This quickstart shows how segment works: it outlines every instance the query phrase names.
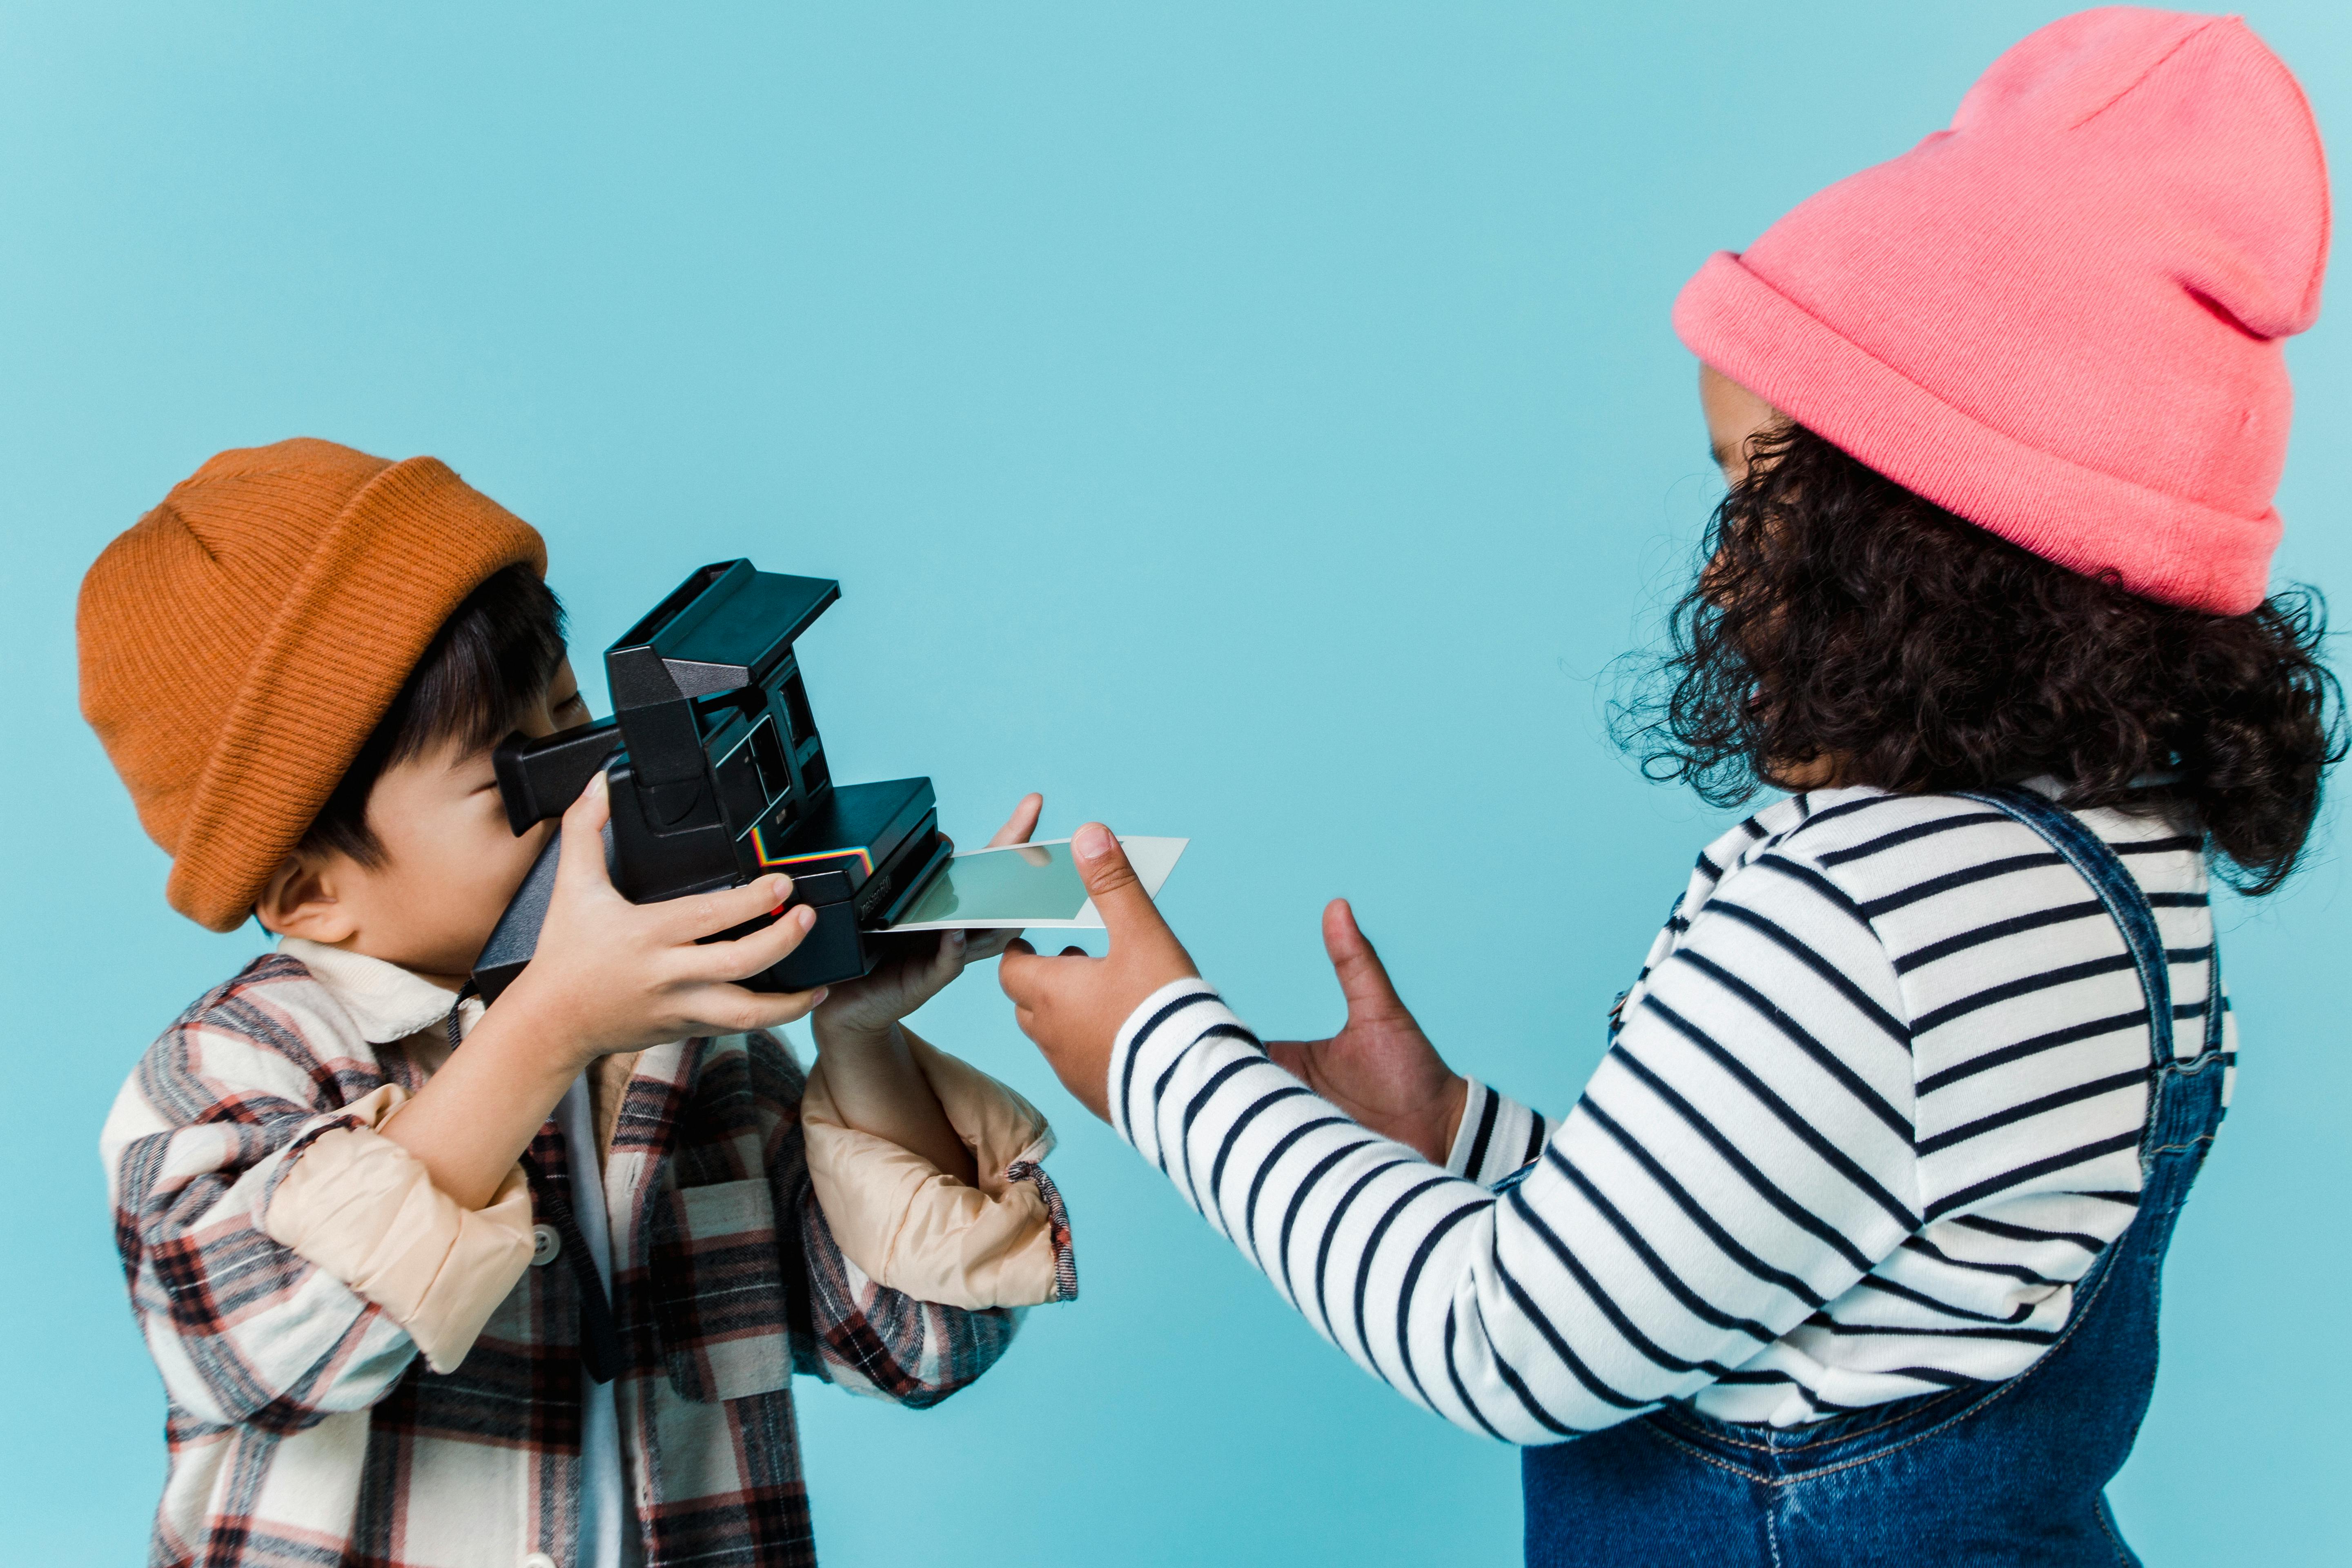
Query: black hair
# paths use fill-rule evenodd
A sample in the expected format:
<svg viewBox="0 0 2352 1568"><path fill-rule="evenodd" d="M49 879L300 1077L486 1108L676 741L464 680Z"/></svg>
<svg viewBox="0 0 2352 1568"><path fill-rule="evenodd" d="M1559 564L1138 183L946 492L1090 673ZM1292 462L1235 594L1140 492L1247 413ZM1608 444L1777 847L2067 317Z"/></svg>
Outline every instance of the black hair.
<svg viewBox="0 0 2352 1568"><path fill-rule="evenodd" d="M370 868L382 863L383 846L367 823L367 804L373 788L386 769L451 742L468 749L488 746L510 732L524 711L545 693L565 652L562 604L530 566L513 563L491 574L471 592L443 624L300 841L298 853L341 853Z"/></svg>
<svg viewBox="0 0 2352 1568"><path fill-rule="evenodd" d="M2290 589L2244 615L2219 616L2158 603L2043 560L1910 492L1801 426L1784 423L1749 440L1749 468L1713 514L1699 574L1674 608L1669 650L1648 661L1647 689L1615 710L1614 731L1652 778L1686 780L1710 805L1736 805L1775 779L1825 763L1832 784L1917 793L1987 788L2046 774L2058 778L2069 807L2189 808L2222 877L2251 895L2273 891L2292 872L2317 816L2325 771L2347 754L2340 686L2320 658L2326 607L2315 590Z"/></svg>

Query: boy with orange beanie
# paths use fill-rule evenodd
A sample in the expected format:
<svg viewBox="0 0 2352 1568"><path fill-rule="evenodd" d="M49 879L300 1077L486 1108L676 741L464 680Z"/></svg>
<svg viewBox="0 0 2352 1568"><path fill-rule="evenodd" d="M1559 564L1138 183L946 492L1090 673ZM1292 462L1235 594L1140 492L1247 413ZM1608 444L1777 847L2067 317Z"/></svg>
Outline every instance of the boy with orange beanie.
<svg viewBox="0 0 2352 1568"><path fill-rule="evenodd" d="M1019 1096L915 1037L898 1022L982 953L960 935L827 994L760 994L736 983L776 963L806 932L804 910L733 941L703 940L784 904L789 879L638 907L611 888L598 843L607 809L600 777L560 825L571 844L535 961L490 1009L461 997L462 976L551 829L509 830L489 760L499 739L584 721L538 533L429 457L394 463L315 439L218 454L107 549L84 582L79 616L83 706L172 866L166 899L216 931L255 916L279 943L185 1011L140 1061L101 1138L132 1304L168 1393L171 1467L152 1539L152 1563L460 1565L797 1564L814 1561L788 1382L799 1371L920 1408L946 1397L1003 1353L1023 1307L1076 1294L1067 1225L1042 1160L1052 1134ZM823 1057L806 1074L771 1029L811 1013ZM1041 804L1030 795L998 840L1026 838Z"/></svg>

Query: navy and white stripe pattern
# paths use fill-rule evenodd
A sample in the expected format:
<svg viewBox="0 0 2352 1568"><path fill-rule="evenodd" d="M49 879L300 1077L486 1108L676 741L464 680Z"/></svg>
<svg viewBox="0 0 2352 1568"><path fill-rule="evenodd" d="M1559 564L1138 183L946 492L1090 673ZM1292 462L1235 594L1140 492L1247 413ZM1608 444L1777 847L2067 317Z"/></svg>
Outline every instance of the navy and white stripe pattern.
<svg viewBox="0 0 2352 1568"><path fill-rule="evenodd" d="M1202 981L1181 981L1151 998L1121 1027L1108 1083L1114 1125L1325 1334L1376 1375L1460 1426L1517 1443L1547 1443L1612 1425L1674 1398L1725 1419L1790 1425L1956 1384L2013 1376L2041 1355L2068 1315L2074 1282L2136 1213L2151 1045L2140 990L2124 939L2082 879L2031 829L1973 800L1846 790L1790 798L1711 845L1618 1014L1621 1027L1581 1099L1557 1128L1476 1084L1447 1170L1362 1130L1282 1070ZM2129 866L2154 906L2170 963L2179 1054L2200 1048L2213 944L2200 841L2191 827L2162 816L2097 810L2083 818Z"/></svg>
<svg viewBox="0 0 2352 1568"><path fill-rule="evenodd" d="M1540 1154L1550 1130L1546 1118L1503 1095L1474 1078L1468 1079L1465 1107L1447 1163L1449 1172L1490 1187L1533 1162Z"/></svg>

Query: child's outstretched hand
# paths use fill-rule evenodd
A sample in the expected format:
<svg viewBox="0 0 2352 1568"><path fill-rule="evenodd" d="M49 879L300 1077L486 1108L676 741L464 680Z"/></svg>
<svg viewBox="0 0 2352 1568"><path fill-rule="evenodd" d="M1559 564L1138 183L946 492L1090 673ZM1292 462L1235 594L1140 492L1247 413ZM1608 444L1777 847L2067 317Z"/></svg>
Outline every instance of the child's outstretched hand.
<svg viewBox="0 0 2352 1568"><path fill-rule="evenodd" d="M831 986L813 1022L823 1044L839 1036L876 1036L913 1013L958 976L967 964L1000 954L1017 932L993 930L971 932L957 931L940 932L932 944L904 939L905 950L883 961L865 977ZM1042 811L1043 795L1032 792L1021 800L1004 825L988 841L989 848L1027 843L1034 831Z"/></svg>
<svg viewBox="0 0 2352 1568"><path fill-rule="evenodd" d="M1434 1163L1446 1163L1466 1103L1468 1083L1447 1067L1399 995L1374 949L1361 932L1346 900L1334 900L1324 910L1322 928L1325 945L1348 1005L1348 1019L1337 1036L1315 1041L1268 1041L1265 1049L1273 1059L1365 1128L1412 1147Z"/></svg>
<svg viewBox="0 0 2352 1568"><path fill-rule="evenodd" d="M1140 884L1124 853L1107 826L1090 823L1079 828L1072 839L1073 858L1109 936L1107 956L1097 960L1073 946L1055 958L1039 955L1024 942L1013 942L1000 965L1000 983L1016 1006L1016 1022L1047 1058L1066 1089L1098 1117L1108 1118L1108 1079L1112 1045L1119 1026L1141 1002L1172 981L1198 974L1194 964Z"/></svg>

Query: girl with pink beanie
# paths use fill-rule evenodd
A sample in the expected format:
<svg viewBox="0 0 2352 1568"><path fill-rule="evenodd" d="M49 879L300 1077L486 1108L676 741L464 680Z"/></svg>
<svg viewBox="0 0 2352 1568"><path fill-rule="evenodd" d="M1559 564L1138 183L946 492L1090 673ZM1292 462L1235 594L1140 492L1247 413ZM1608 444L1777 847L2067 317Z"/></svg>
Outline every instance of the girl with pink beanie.
<svg viewBox="0 0 2352 1568"><path fill-rule="evenodd" d="M1802 203L1745 252L1707 261L1675 306L1727 486L1649 700L1626 710L1624 734L1654 775L1685 779L1712 803L1789 792L1706 848L1638 976L1609 1012L1610 1050L1575 1106L1549 1119L1444 1066L1340 902L1324 920L1350 1017L1331 1040L1261 1044L1201 978L1099 826L1074 844L1112 940L1107 959L1007 954L1003 984L1055 1069L1338 1346L1403 1394L1468 1430L1524 1446L1528 1561L1550 1565L2135 1563L2104 1497L2147 1408L2157 1366L2158 1284L2173 1223L2221 1121L2237 1056L2208 897L2212 876L2267 894L2294 869L2343 741L2315 600L2267 590L2291 399L2281 344L2315 320L2329 233L2326 174L2313 117L2287 68L2238 20L2115 6L2064 18L2015 46L1967 94L1949 130Z"/></svg>

